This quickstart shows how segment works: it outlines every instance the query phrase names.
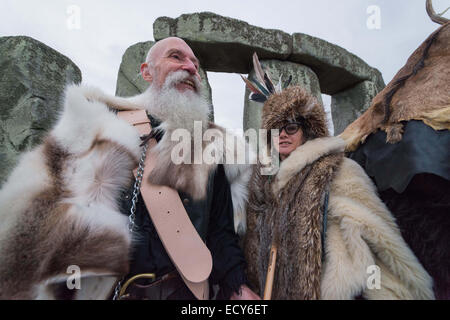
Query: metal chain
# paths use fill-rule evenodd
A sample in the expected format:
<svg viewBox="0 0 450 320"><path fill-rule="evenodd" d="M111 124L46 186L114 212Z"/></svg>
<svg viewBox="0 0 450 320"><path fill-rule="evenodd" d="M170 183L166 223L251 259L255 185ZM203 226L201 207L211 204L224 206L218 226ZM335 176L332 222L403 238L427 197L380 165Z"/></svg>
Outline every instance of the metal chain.
<svg viewBox="0 0 450 320"><path fill-rule="evenodd" d="M136 209L136 205L138 201L138 197L140 193L140 188L142 181L147 151L148 145L144 144L141 156L139 163L136 177L133 191L132 202L132 206L130 210L131 213L129 217L129 222L128 227L130 232L134 232L136 214L135 216Z"/></svg>
<svg viewBox="0 0 450 320"><path fill-rule="evenodd" d="M138 201L138 197L140 193L140 188L142 181L148 145L149 144L145 144L142 149L141 157L139 162L132 195L132 205L130 210L131 214L129 216L128 228L131 233L133 233L135 228L136 210L137 203ZM120 289L121 291L123 281L125 278L124 276L117 284L114 290L114 295L112 299L117 300L119 295Z"/></svg>

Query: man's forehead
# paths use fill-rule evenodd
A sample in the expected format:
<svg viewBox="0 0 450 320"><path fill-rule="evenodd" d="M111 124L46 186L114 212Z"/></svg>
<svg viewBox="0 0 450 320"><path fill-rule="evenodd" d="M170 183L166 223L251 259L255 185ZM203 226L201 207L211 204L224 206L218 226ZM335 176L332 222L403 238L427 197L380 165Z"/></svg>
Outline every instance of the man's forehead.
<svg viewBox="0 0 450 320"><path fill-rule="evenodd" d="M161 40L152 47L151 51L153 51L152 57L155 58L164 56L173 52L177 52L182 53L193 59L198 60L192 50L182 39L178 38L166 38L168 39Z"/></svg>

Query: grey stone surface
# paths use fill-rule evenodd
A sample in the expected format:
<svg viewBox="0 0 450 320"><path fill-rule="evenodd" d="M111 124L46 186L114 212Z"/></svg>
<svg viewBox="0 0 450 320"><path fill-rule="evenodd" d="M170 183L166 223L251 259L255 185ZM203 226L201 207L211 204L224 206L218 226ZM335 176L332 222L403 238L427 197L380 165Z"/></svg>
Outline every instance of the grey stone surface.
<svg viewBox="0 0 450 320"><path fill-rule="evenodd" d="M286 61L272 60L262 60L261 64L276 85L281 74L283 77L282 82L285 83L290 75L292 75L292 80L291 85L300 85L311 92L318 100L322 104L323 104L321 96L320 88L318 79L314 72L308 67L299 64ZM243 125L244 131L250 128L259 129L261 125L262 107L263 104L248 99L250 92L246 87L244 105L244 114ZM255 78L255 73L253 69L249 75L250 80Z"/></svg>
<svg viewBox="0 0 450 320"><path fill-rule="evenodd" d="M155 42L151 41L135 43L127 49L123 55L121 64L119 70L116 85L116 95L124 97L133 96L143 92L150 85L145 81L144 81L140 75L140 66L145 60L148 50L152 47ZM214 113L212 101L212 92L208 80L206 72L201 68L200 68L199 72L202 79L203 86L205 87L205 96L210 106L210 120L214 121Z"/></svg>
<svg viewBox="0 0 450 320"><path fill-rule="evenodd" d="M205 70L219 72L231 72L247 74L250 70L252 63L251 59L254 52L258 54L260 59L272 59L285 60L292 52L292 39L290 35L280 30L266 29L250 25L246 22L208 12L200 12L202 13L185 14L175 19L164 17L159 18L153 23L154 37L156 41L171 36L176 36L184 39L192 48Z"/></svg>
<svg viewBox="0 0 450 320"><path fill-rule="evenodd" d="M320 82L322 93L332 95L347 89L362 81L369 80L375 83L379 88L383 88L385 85L380 72L376 69L371 67L361 59L355 55L340 47L324 40L300 33L295 33L292 35L293 41L293 48L292 54L289 58L290 61L297 62L311 67L318 77Z"/></svg>
<svg viewBox="0 0 450 320"><path fill-rule="evenodd" d="M341 92L332 96L331 103L331 109L334 128L334 135L340 134L346 127L360 116L370 105L372 100L381 89L374 83L370 81L364 81L347 90Z"/></svg>
<svg viewBox="0 0 450 320"><path fill-rule="evenodd" d="M122 56L122 60L119 68L116 86L116 90L115 94L118 96L125 97L133 96L143 92L148 87L148 83L141 78L140 73L140 66L145 60L148 50L153 46L154 42L152 41L148 41L146 42L139 42L129 47Z"/></svg>
<svg viewBox="0 0 450 320"><path fill-rule="evenodd" d="M81 82L81 73L79 69L71 60L44 44L34 39L23 36L15 37L0 37L0 184L2 184L16 163L20 153L29 150L41 141L42 136L53 126L61 106L61 100L66 84Z"/></svg>

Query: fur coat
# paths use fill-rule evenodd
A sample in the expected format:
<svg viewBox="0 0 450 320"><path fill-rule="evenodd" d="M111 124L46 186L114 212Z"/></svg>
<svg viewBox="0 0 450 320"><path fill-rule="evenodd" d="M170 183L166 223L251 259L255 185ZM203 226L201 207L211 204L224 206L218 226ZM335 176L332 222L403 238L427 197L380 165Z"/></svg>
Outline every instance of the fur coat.
<svg viewBox="0 0 450 320"><path fill-rule="evenodd" d="M108 297L118 277L127 274L132 243L127 216L120 212L118 202L119 195L135 181L131 171L137 166L141 151L140 145L141 141L137 131L108 108L123 109L143 109L142 97L122 98L106 95L96 89L83 86L70 86L66 91L63 110L57 123L40 145L24 155L0 191L0 299L44 299L65 298L58 288L70 281L72 266L77 266L81 272L81 290L75 290L70 298L87 299L103 299ZM158 145L158 162L154 170L155 178L152 182L170 186L189 193L195 198L201 198L210 171L215 169L216 164L207 164L172 166L167 148L171 147L170 140L163 138ZM246 186L251 174L251 166L224 164L225 173L230 183L233 200L236 231L245 229ZM215 140L203 144L214 148L222 147ZM161 125L168 131L175 129L163 121ZM223 156L234 151L225 149ZM223 133L223 128L213 126Z"/></svg>
<svg viewBox="0 0 450 320"><path fill-rule="evenodd" d="M264 290L270 247L273 242L278 248L272 299L352 299L360 295L368 299L434 299L431 279L403 239L392 215L378 197L374 186L361 167L354 161L344 157L345 142L337 137L328 137L323 109L314 97L299 87L293 87L269 98L264 106L262 126L267 129L279 128L287 121L302 118L303 131L308 140L283 160L275 176L261 176L261 164L254 168L250 186L250 195L247 216L248 229L245 238L245 253L248 264L248 276L254 289L261 294ZM324 244L321 236L325 227ZM379 284L374 280L378 274Z"/></svg>

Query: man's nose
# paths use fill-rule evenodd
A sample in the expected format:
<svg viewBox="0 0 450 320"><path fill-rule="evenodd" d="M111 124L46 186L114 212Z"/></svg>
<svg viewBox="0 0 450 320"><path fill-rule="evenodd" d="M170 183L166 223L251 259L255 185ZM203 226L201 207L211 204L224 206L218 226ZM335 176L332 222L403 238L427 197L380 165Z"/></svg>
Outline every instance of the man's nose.
<svg viewBox="0 0 450 320"><path fill-rule="evenodd" d="M285 130L286 129L282 129L280 132L280 135L279 133L280 138L283 137L287 137L288 136Z"/></svg>
<svg viewBox="0 0 450 320"><path fill-rule="evenodd" d="M182 70L188 71L191 75L196 76L200 81L200 76L197 69L195 65L191 60L188 59L183 63Z"/></svg>

